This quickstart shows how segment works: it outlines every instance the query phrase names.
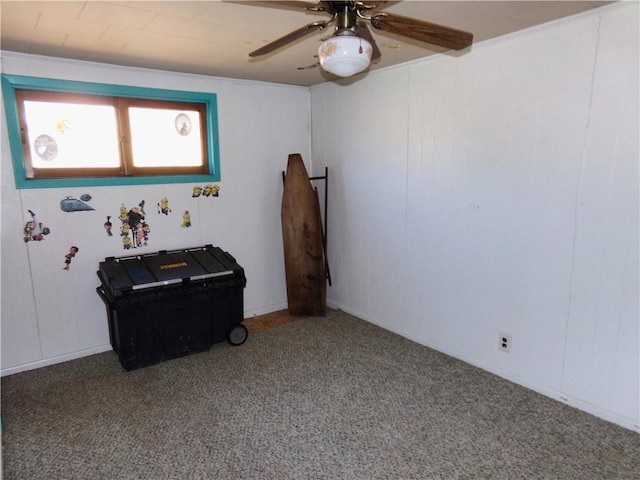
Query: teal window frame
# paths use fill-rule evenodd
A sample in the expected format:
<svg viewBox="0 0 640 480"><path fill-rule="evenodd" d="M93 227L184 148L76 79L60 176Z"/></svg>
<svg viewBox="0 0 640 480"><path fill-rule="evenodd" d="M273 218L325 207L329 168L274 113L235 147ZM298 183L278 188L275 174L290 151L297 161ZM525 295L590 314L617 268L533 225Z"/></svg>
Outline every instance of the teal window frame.
<svg viewBox="0 0 640 480"><path fill-rule="evenodd" d="M220 182L220 163L218 126L217 95L212 93L170 90L53 79L3 74L1 78L2 90L16 189L100 186L142 185L211 182ZM28 179L25 167L16 96L16 90L30 90L51 92L94 95L164 101L178 101L205 104L206 108L208 162L209 174L201 175L133 176L59 178L51 179Z"/></svg>

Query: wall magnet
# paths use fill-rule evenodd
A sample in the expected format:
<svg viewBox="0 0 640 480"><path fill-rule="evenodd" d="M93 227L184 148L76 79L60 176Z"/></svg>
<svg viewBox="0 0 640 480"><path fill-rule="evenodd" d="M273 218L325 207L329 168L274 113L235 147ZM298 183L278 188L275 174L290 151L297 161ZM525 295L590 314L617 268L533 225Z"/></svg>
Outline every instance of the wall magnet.
<svg viewBox="0 0 640 480"><path fill-rule="evenodd" d="M36 215L32 210L28 210L31 216L31 220L26 223L23 230L24 236L24 242L35 241L40 241L44 239L44 237L50 233L50 229L48 227L44 227L42 223L37 221Z"/></svg>
<svg viewBox="0 0 640 480"><path fill-rule="evenodd" d="M211 196L218 197L219 193L220 187L216 185L205 185L203 195L207 197Z"/></svg>
<svg viewBox="0 0 640 480"><path fill-rule="evenodd" d="M79 250L80 249L76 246L72 246L69 251L65 256L65 264L63 268L63 270L64 270L68 271L69 269L72 258L74 257Z"/></svg>
<svg viewBox="0 0 640 480"><path fill-rule="evenodd" d="M104 224L104 228L108 236L113 236L112 231L112 227L113 225L111 221L110 220L111 216L107 216L107 220Z"/></svg>
<svg viewBox="0 0 640 480"><path fill-rule="evenodd" d="M66 212L87 211L91 211L95 209L93 208L83 201L79 199L68 196L66 198L60 201L60 207L62 211Z"/></svg>
<svg viewBox="0 0 640 480"><path fill-rule="evenodd" d="M191 227L191 220L190 215L188 210L186 210L183 215L183 221L181 225L179 225L183 228L187 228Z"/></svg>
<svg viewBox="0 0 640 480"><path fill-rule="evenodd" d="M169 202L166 196L162 198L158 204L158 213L161 213L167 215L171 212L171 210L169 206Z"/></svg>

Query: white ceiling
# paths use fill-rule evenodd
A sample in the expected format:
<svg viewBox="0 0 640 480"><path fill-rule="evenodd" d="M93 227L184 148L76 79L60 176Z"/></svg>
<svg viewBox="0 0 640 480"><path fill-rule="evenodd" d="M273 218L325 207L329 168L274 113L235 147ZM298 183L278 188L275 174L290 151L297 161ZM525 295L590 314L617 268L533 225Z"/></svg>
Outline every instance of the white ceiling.
<svg viewBox="0 0 640 480"><path fill-rule="evenodd" d="M250 52L311 22L329 18L325 15L215 1L151 1L142 0L120 1L62 1L0 0L1 27L0 46L2 50L180 72L309 86L333 79L317 67L317 49L321 40L329 35L327 31L315 33L268 56L249 59ZM473 33L475 43L612 3L603 1L415 1L393 2L384 11L411 17ZM382 53L382 59L371 70L401 63L444 51L440 48L422 44L370 28ZM450 55L463 55L469 50L463 50Z"/></svg>

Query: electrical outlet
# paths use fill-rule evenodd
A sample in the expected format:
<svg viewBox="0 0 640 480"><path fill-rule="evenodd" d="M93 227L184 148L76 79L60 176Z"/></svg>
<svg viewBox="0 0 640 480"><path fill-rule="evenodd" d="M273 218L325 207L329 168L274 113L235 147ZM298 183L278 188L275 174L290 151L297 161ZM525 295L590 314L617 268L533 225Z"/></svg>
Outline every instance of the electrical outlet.
<svg viewBox="0 0 640 480"><path fill-rule="evenodd" d="M503 333L500 333L499 338L499 349L502 351L509 353L511 350L512 339L511 335Z"/></svg>

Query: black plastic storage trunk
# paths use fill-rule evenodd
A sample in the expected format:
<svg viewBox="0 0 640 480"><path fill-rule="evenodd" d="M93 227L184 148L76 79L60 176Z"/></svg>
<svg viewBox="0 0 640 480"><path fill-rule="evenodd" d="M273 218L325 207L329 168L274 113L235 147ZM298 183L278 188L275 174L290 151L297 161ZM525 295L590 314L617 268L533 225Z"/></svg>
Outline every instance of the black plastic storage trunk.
<svg viewBox="0 0 640 480"><path fill-rule="evenodd" d="M246 282L243 268L238 264L233 256L217 247L207 245L203 247L160 252L136 256L109 257L99 264L98 276L102 285L96 289L107 307L108 324L111 344L125 370L131 370L188 354L207 350L214 344L226 340L233 345L243 344L247 337L247 330L241 323L243 319L243 292Z"/></svg>

